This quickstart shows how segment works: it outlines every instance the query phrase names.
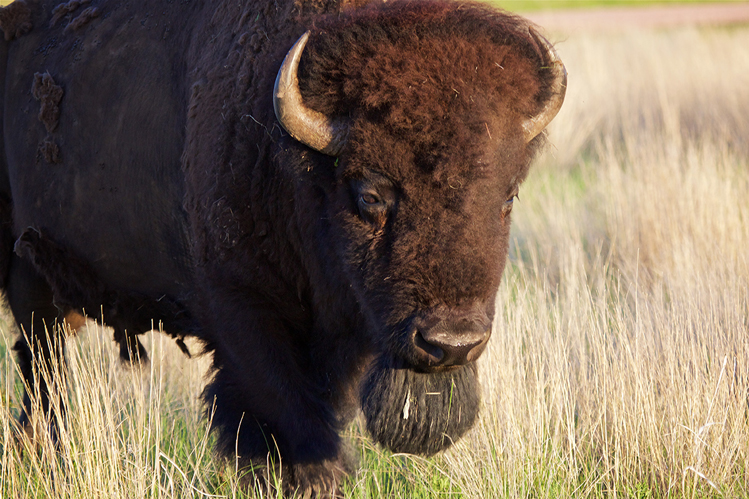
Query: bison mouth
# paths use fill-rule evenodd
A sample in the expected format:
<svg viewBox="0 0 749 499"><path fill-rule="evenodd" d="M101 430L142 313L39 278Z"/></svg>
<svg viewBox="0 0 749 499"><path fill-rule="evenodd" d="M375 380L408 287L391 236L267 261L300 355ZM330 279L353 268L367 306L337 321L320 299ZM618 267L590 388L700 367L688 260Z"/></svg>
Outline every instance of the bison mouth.
<svg viewBox="0 0 749 499"><path fill-rule="evenodd" d="M425 372L420 372L405 366L386 353L376 361L363 381L361 393L361 403L368 431L377 442L394 452L402 452L429 456L450 446L472 427L477 417L480 403L480 392L475 363L458 366L448 370Z"/></svg>

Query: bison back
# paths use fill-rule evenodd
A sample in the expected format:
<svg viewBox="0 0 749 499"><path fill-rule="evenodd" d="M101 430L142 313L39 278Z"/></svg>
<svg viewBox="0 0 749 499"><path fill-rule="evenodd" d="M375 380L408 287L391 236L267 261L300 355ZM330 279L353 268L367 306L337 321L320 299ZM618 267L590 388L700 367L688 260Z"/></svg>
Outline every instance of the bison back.
<svg viewBox="0 0 749 499"><path fill-rule="evenodd" d="M187 221L183 206L184 182L180 160L184 142L186 91L189 86L184 55L197 4L149 1L137 2L90 2L76 0L66 3L51 1L32 4L32 30L8 44L4 113L7 174L4 196L12 198L15 237L28 226L38 228L55 241L90 263L101 279L112 287L147 294L180 294L188 278L189 255Z"/></svg>

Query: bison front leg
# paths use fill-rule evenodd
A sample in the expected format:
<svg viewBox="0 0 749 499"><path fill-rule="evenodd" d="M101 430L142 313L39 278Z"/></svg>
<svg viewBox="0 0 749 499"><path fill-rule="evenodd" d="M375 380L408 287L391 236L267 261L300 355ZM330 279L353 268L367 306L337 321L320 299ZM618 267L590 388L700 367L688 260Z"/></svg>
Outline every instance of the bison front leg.
<svg viewBox="0 0 749 499"><path fill-rule="evenodd" d="M279 317L269 311L257 311L257 307L246 312L228 311L220 315L226 319L213 343L215 376L204 393L207 409L214 409L213 422L219 433L219 449L227 456L237 455L241 463L253 470L250 475L260 480L264 488L281 488L286 495L336 497L341 481L351 469L353 459L344 451L338 432L340 424L331 403L331 389L323 387L309 353Z"/></svg>
<svg viewBox="0 0 749 499"><path fill-rule="evenodd" d="M7 297L12 312L21 329L21 334L14 346L17 356L18 364L25 384L24 405L19 422L26 431L32 431L32 415L35 408L41 409L47 420L53 442L57 440L57 420L55 409L62 411L63 407L56 385L59 381L57 377L63 366L65 337L58 326L59 311L53 304L52 291L44 278L40 276L28 262L14 255L11 259L7 287Z"/></svg>

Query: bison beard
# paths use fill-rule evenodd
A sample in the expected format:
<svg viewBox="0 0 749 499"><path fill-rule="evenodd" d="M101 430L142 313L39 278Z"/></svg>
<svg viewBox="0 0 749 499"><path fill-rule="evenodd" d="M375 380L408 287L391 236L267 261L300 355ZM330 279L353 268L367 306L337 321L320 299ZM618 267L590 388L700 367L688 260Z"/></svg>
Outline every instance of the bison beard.
<svg viewBox="0 0 749 499"><path fill-rule="evenodd" d="M479 410L480 394L475 363L442 372L419 372L397 365L390 356L383 355L379 358L363 382L361 394L361 405L365 416L368 431L377 442L396 452L432 455L450 446L473 426Z"/></svg>

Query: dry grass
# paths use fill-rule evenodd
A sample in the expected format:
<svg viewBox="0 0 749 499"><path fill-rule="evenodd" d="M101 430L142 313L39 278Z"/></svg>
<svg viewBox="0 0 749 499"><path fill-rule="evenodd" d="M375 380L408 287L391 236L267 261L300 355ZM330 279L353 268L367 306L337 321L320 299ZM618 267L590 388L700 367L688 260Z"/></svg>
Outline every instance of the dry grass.
<svg viewBox="0 0 749 499"><path fill-rule="evenodd" d="M687 30L573 38L557 46L570 72L570 88L564 108L550 130L552 147L533 169L514 212L514 246L498 300L494 338L481 362L486 404L479 425L452 450L432 460L389 455L368 445L356 425L350 432L362 450L362 469L349 484L351 497L736 497L749 495L748 452L749 337L747 333L749 209L749 30ZM107 333L96 330L73 339L68 358L68 418L57 453L47 444L13 443L12 418L18 414L18 391L9 354L2 365L3 389L0 394L0 497L173 497L240 496L231 464L213 459L198 401L206 359L186 361L165 337L157 335L148 347L154 361L142 371L120 367Z"/></svg>
<svg viewBox="0 0 749 499"><path fill-rule="evenodd" d="M657 496L747 495L749 340L747 334L749 217L749 51L749 30L729 31L681 31L570 39L557 47L571 74L568 101L550 131L554 146L523 188L515 214L516 244L498 306L495 337L483 364L487 390L485 420L463 450L474 457L451 455L448 462L458 470L460 461L480 464L470 470L498 477L491 492L514 497L538 494L540 487L559 488L562 496L653 494ZM471 496L480 497L487 481L466 478Z"/></svg>

